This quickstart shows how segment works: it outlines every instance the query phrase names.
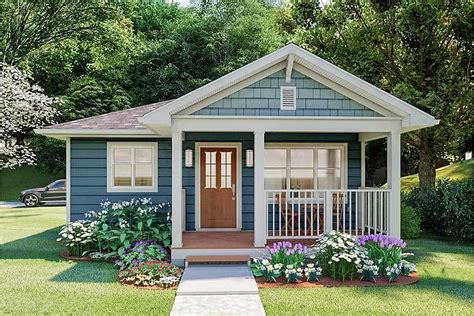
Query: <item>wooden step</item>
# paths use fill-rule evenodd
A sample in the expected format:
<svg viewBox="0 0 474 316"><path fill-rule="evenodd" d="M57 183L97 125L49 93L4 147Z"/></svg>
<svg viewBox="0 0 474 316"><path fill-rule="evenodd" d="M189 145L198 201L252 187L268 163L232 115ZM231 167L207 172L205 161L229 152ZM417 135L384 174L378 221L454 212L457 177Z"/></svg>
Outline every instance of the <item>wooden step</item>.
<svg viewBox="0 0 474 316"><path fill-rule="evenodd" d="M187 256L185 262L186 260L186 265L189 264L211 264L209 263L217 264L215 263L221 264L244 263L248 263L250 260L250 256L246 255L210 255L206 256Z"/></svg>

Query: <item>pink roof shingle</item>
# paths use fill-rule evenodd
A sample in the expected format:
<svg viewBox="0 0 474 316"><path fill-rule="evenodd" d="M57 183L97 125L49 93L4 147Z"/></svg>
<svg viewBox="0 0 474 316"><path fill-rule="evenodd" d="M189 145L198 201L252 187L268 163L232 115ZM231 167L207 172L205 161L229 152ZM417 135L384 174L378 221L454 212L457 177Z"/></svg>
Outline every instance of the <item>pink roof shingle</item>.
<svg viewBox="0 0 474 316"><path fill-rule="evenodd" d="M172 101L173 100L168 100L141 106L119 111L104 114L96 116L53 125L45 127L44 129L128 129L132 130L141 129L147 129L137 121L138 119L150 112L159 108Z"/></svg>

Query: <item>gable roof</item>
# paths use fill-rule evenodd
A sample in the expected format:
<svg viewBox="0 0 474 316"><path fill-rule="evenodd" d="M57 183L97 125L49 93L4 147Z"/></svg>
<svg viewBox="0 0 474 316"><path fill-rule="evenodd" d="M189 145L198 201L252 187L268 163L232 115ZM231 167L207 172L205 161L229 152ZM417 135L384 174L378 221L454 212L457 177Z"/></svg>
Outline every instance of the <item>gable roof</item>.
<svg viewBox="0 0 474 316"><path fill-rule="evenodd" d="M360 103L386 116L399 117L402 121L402 130L407 131L435 125L439 122L435 118L402 100L330 63L294 44L290 43L282 48L240 68L185 95L168 103L164 106L145 115L139 121L147 126L153 126L156 131L157 126L167 127L171 125L171 117L180 113L197 104L203 104L207 105L204 101L222 93L243 82L252 78L259 79L258 75L281 69L290 67L336 90L352 99L358 98Z"/></svg>

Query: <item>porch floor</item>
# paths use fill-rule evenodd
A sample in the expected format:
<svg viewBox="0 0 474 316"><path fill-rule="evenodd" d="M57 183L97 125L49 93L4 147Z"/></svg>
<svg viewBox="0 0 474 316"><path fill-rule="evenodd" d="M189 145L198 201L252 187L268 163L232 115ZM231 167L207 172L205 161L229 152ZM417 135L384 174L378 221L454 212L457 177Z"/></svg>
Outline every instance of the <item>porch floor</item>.
<svg viewBox="0 0 474 316"><path fill-rule="evenodd" d="M183 245L182 249L239 249L254 248L254 231L230 231L222 232L224 231L216 232L200 231L198 232L183 232L182 241L183 239ZM294 243L298 242L308 246L314 244L317 237L309 239L293 239L289 238L284 240L288 240ZM267 245L271 245L275 242L281 241L282 239L273 239L269 238L267 241Z"/></svg>

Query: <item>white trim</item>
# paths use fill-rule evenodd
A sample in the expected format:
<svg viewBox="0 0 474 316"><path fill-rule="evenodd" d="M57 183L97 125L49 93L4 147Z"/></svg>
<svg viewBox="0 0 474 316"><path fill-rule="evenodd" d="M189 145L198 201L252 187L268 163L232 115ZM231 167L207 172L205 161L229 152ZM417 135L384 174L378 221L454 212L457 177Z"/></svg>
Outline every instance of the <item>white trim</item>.
<svg viewBox="0 0 474 316"><path fill-rule="evenodd" d="M341 149L341 160L342 164L341 168L341 189L334 188L328 189L319 189L317 183L317 152L313 153L313 175L314 185L313 190L344 190L348 188L348 146L347 142L334 143L319 143L321 142L313 143L312 142L306 143L278 143L272 142L270 143L265 143L265 149L313 149L315 152L319 149ZM288 173L291 168L290 164L290 160L287 156L287 185L289 180L289 175Z"/></svg>
<svg viewBox="0 0 474 316"><path fill-rule="evenodd" d="M365 141L361 141L361 187L364 188L366 187L366 143Z"/></svg>
<svg viewBox="0 0 474 316"><path fill-rule="evenodd" d="M107 192L158 192L158 142L133 142L107 142ZM113 149L118 147L125 148L132 148L132 158L131 162L132 168L132 185L128 187L120 186L113 186L113 170L112 165ZM134 174L133 170L134 164L134 148L152 148L152 167L153 171L152 182L152 186L146 187L133 185L134 179Z"/></svg>
<svg viewBox="0 0 474 316"><path fill-rule="evenodd" d="M255 131L254 134L254 247L260 247L265 246L267 234L267 207L265 203L264 188L264 159L265 137L265 131Z"/></svg>
<svg viewBox="0 0 474 316"><path fill-rule="evenodd" d="M401 156L400 130L394 130L388 134L387 143L387 183L391 191L388 224L388 235L399 238L401 234L400 227L400 178Z"/></svg>
<svg viewBox="0 0 474 316"><path fill-rule="evenodd" d="M196 142L195 145L195 196L195 231L240 231L242 226L242 155L242 144L239 142ZM200 185L200 151L201 147L216 148L236 148L236 170L237 168L236 183L237 190L236 199L236 228L201 228L200 217L201 219L200 198L201 194Z"/></svg>
<svg viewBox="0 0 474 316"><path fill-rule="evenodd" d="M182 191L183 187L182 184L183 164L183 134L182 130L174 128L172 132L172 248L182 248L182 223L185 211L183 207Z"/></svg>
<svg viewBox="0 0 474 316"><path fill-rule="evenodd" d="M289 83L291 82L291 77L293 68L294 60L295 55L293 54L289 54L288 57L286 69L286 82Z"/></svg>
<svg viewBox="0 0 474 316"><path fill-rule="evenodd" d="M66 223L72 222L71 221L71 139L67 137L66 142L66 215Z"/></svg>
<svg viewBox="0 0 474 316"><path fill-rule="evenodd" d="M38 134L58 139L65 140L69 137L72 138L84 137L91 138L128 138L130 137L145 138L149 137L154 138L161 137L153 131L148 129L61 129L35 129L34 132Z"/></svg>
<svg viewBox="0 0 474 316"><path fill-rule="evenodd" d="M280 89L280 110L285 111L292 111L296 110L296 87L294 86L281 86ZM292 90L293 94L293 103L291 107L289 106L284 106L283 102L284 98L283 99L284 91L287 90Z"/></svg>

